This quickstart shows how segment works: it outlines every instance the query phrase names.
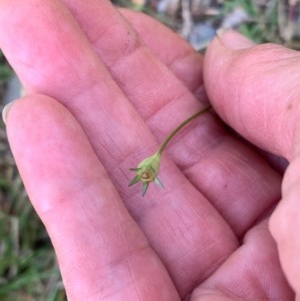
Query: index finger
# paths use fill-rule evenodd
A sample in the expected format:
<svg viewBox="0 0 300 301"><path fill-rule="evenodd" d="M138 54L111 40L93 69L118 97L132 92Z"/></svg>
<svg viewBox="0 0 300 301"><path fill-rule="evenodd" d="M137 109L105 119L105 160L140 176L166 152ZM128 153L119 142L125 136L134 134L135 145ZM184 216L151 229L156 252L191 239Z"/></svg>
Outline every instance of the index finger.
<svg viewBox="0 0 300 301"><path fill-rule="evenodd" d="M65 107L52 98L34 94L14 103L7 116L7 130L11 147L30 198L34 206L46 227L56 251L60 268L69 300L150 300L179 301L179 296L164 266L149 244L146 238L136 223L129 214L88 140L84 132L76 120Z"/></svg>

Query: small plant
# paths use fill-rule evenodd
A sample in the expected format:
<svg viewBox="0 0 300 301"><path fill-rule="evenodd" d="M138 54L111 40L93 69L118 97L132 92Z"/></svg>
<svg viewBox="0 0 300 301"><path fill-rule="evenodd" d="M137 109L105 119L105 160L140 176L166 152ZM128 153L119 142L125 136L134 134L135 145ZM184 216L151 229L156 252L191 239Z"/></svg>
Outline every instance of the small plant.
<svg viewBox="0 0 300 301"><path fill-rule="evenodd" d="M148 157L143 160L138 164L137 168L131 168L130 170L136 173L136 175L128 185L131 186L141 181L143 185L142 186L142 195L145 195L150 183L154 182L161 188L163 188L163 184L161 182L158 177L159 170L161 157L167 145L174 136L186 125L194 119L201 115L207 111L212 107L209 105L187 119L183 122L170 133L160 146L159 150L149 157Z"/></svg>

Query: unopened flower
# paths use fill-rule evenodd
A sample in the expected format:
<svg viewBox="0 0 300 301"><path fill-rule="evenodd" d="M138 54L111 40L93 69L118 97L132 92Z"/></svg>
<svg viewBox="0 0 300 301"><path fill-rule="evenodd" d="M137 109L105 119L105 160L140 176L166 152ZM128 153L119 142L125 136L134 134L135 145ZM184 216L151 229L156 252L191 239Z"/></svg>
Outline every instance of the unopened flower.
<svg viewBox="0 0 300 301"><path fill-rule="evenodd" d="M137 168L133 168L129 170L136 172L136 175L129 184L129 186L131 186L139 182L140 180L143 184L142 189L142 195L144 196L147 190L149 185L151 182L155 182L159 187L163 188L163 186L157 176L159 171L160 164L161 154L160 152L156 152L155 154L145 159L139 163Z"/></svg>
<svg viewBox="0 0 300 301"><path fill-rule="evenodd" d="M141 181L143 183L142 190L142 195L144 196L151 182L155 182L159 187L163 188L162 184L158 178L161 156L164 150L171 139L176 135L178 131L191 121L205 112L209 110L212 107L209 105L195 114L190 117L183 122L177 127L175 129L164 141L160 147L158 151L151 156L143 160L139 163L137 168L132 168L129 170L136 172L136 176L135 176L128 185L131 186Z"/></svg>

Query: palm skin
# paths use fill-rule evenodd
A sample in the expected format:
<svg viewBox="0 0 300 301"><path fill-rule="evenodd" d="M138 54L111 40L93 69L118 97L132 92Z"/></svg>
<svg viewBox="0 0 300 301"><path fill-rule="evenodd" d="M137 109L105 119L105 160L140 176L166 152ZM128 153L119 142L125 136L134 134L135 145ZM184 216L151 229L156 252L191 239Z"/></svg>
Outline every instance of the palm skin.
<svg viewBox="0 0 300 301"><path fill-rule="evenodd" d="M220 116L245 138L269 151L293 160L295 135L283 135L278 139L278 124L289 133L296 133L291 117L287 118L280 113L286 105L285 101L279 102L278 92L285 96L290 92L289 83L276 91L276 81L280 82L290 71L286 66L276 65L278 58L287 59L295 57L297 53L272 45L255 47L245 38L242 47L235 45L236 33L227 32L227 40L215 39L209 48L205 60L176 35L149 17L122 10L121 14L107 1L85 0L44 1L34 0L23 1L7 0L0 2L0 45L25 86L28 96L14 104L7 117L7 129L11 147L30 198L49 233L56 251L69 300L175 301L180 300L203 301L212 300L294 300L295 296L284 275L280 264L276 245L268 229L268 221L273 209L280 199L282 175L279 168L253 146L235 134L214 114L208 113L190 124L172 143L162 160L160 176L165 188L149 187L146 197L141 198L140 187L127 187L132 175L128 170L156 150L160 142L181 122L194 113L207 102L203 87L203 77L208 98ZM276 215L272 227L273 235L280 240L276 227ZM264 77L255 76L260 67ZM227 49L226 40L231 46L237 50ZM297 292L297 281L292 286ZM272 61L272 50L276 55Z"/></svg>

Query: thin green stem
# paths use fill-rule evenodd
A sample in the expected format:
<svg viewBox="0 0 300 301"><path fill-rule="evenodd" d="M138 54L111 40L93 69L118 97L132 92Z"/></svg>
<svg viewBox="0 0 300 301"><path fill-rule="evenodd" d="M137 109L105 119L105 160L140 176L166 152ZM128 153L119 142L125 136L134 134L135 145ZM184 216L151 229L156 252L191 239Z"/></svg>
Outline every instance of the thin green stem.
<svg viewBox="0 0 300 301"><path fill-rule="evenodd" d="M207 111L211 108L211 105L208 106L202 109L187 119L174 129L164 141L160 147L159 151L157 153L161 156L163 152L167 145L174 136L186 125L194 119L198 117Z"/></svg>

